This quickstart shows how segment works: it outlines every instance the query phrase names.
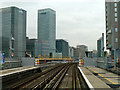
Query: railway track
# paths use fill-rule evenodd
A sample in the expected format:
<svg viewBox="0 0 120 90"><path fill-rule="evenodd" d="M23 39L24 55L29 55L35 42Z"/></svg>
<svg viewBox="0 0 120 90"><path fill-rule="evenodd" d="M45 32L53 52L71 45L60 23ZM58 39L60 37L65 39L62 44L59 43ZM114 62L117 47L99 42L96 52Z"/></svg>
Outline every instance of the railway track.
<svg viewBox="0 0 120 90"><path fill-rule="evenodd" d="M34 80L35 80L40 77L46 74L52 70L54 70L54 69L62 66L63 65L59 64L57 65L56 65L39 73L35 73L35 74L28 77L22 78L19 79L19 77L18 77L18 81L8 83L9 81L4 82L3 85L3 89L9 89L7 88L15 90L16 89L23 86L24 85L28 84L28 83L33 81ZM7 84L6 85L6 83L7 83Z"/></svg>
<svg viewBox="0 0 120 90"><path fill-rule="evenodd" d="M65 88L71 88L75 89L77 88L84 89L84 88L89 90L86 83L85 82L77 67L77 64L73 63L65 63L67 64L56 65L56 66L45 71L41 73L36 74L32 76L22 80L20 82L16 83L13 84L8 86L7 88L11 89L12 90L18 90L25 89L29 90L29 89L31 90L40 89L44 90L49 88L50 89L54 89L52 88L57 89L55 90L62 88L60 87ZM69 86L64 87L65 84ZM64 82L65 81L67 82ZM66 84L67 83L69 84Z"/></svg>
<svg viewBox="0 0 120 90"><path fill-rule="evenodd" d="M59 84L59 89L63 88L64 90L64 88L69 89L73 88L71 89L75 90L77 89L80 90L85 90L83 89L88 90L89 90L89 89L83 77L82 76L82 75L77 67L77 64L75 64L71 65L71 66L67 72L60 85Z"/></svg>

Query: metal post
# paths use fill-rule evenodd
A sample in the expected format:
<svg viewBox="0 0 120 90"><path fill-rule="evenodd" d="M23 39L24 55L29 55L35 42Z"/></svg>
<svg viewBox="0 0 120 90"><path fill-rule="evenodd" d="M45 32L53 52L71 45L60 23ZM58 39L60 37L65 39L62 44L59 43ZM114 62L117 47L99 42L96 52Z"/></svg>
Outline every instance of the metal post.
<svg viewBox="0 0 120 90"><path fill-rule="evenodd" d="M10 40L10 57L11 59L12 50L11 52L12 44L12 35L11 33Z"/></svg>
<svg viewBox="0 0 120 90"><path fill-rule="evenodd" d="M97 57L97 61L96 59L97 65L98 68L98 54Z"/></svg>
<svg viewBox="0 0 120 90"><path fill-rule="evenodd" d="M116 49L114 49L114 70L116 70Z"/></svg>
<svg viewBox="0 0 120 90"><path fill-rule="evenodd" d="M42 47L43 49L42 44L42 40L41 43L41 57L42 55Z"/></svg>

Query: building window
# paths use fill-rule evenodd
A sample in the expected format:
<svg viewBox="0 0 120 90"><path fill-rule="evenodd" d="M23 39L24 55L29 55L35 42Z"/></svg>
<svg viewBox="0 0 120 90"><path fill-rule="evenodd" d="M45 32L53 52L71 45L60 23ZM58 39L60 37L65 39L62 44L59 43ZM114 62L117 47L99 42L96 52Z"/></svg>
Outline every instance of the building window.
<svg viewBox="0 0 120 90"><path fill-rule="evenodd" d="M115 18L115 22L117 22L117 18Z"/></svg>
<svg viewBox="0 0 120 90"><path fill-rule="evenodd" d="M112 29L108 30L107 34L111 34L111 30Z"/></svg>
<svg viewBox="0 0 120 90"><path fill-rule="evenodd" d="M117 8L114 8L115 12L117 12Z"/></svg>
<svg viewBox="0 0 120 90"><path fill-rule="evenodd" d="M115 32L118 32L118 28L115 28Z"/></svg>
<svg viewBox="0 0 120 90"><path fill-rule="evenodd" d="M115 38L115 42L118 42L118 38Z"/></svg>
<svg viewBox="0 0 120 90"><path fill-rule="evenodd" d="M117 13L115 13L115 17L117 17Z"/></svg>
<svg viewBox="0 0 120 90"><path fill-rule="evenodd" d="M117 7L117 3L114 3L114 7Z"/></svg>

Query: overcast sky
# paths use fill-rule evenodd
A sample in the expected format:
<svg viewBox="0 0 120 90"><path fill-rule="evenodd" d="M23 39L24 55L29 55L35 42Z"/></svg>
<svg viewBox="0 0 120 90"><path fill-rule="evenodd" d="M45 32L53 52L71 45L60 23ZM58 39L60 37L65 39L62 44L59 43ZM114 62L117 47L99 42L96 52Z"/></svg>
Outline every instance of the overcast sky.
<svg viewBox="0 0 120 90"><path fill-rule="evenodd" d="M38 9L50 8L55 10L56 12L56 38L59 39L64 39L68 41L70 46L74 46L84 44L88 46L89 50L91 50L96 49L97 41L101 36L104 31L105 33L105 24L104 20L105 14L104 15L105 7L105 1L103 0L39 0L39 2L37 2L37 0L30 1L26 0L20 1L22 0L12 0L15 2L2 2L0 6L0 8L12 6L15 6L23 9L27 11L27 36L29 36L31 38L37 38L37 13ZM28 2L23 2L26 1ZM21 2L18 2L19 1Z"/></svg>

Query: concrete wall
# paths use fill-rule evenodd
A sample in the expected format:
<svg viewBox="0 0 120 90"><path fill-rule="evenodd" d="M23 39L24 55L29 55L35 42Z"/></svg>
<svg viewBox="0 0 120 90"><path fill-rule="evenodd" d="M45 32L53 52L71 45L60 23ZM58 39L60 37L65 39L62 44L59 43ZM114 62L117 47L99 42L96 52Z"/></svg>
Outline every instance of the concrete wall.
<svg viewBox="0 0 120 90"><path fill-rule="evenodd" d="M97 66L97 59L95 58L86 58L82 59L84 60L84 66Z"/></svg>
<svg viewBox="0 0 120 90"><path fill-rule="evenodd" d="M17 58L5 58L5 61L3 69L12 68L21 67L21 59Z"/></svg>
<svg viewBox="0 0 120 90"><path fill-rule="evenodd" d="M107 58L84 58L84 66L93 66L106 67L106 65L110 62L107 62Z"/></svg>
<svg viewBox="0 0 120 90"><path fill-rule="evenodd" d="M34 66L34 59L36 58L24 58L20 59L22 60L22 64L23 68L25 66L32 66L30 67Z"/></svg>
<svg viewBox="0 0 120 90"><path fill-rule="evenodd" d="M34 66L34 58L28 58L25 57L21 58L5 58L5 63L3 69L12 68L20 67L23 66L23 67L26 66Z"/></svg>

